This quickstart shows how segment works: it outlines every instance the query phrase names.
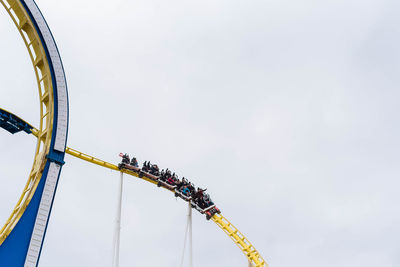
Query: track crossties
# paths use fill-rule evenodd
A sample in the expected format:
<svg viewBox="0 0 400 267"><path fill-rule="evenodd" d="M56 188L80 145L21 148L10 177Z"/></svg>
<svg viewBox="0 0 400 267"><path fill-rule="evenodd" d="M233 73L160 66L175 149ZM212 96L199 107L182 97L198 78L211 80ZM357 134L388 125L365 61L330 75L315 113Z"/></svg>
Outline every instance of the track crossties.
<svg viewBox="0 0 400 267"><path fill-rule="evenodd" d="M24 131L29 134L33 132L32 131L33 127L20 118L14 115L7 111L0 108L0 127L6 130L12 134L19 133L17 132Z"/></svg>

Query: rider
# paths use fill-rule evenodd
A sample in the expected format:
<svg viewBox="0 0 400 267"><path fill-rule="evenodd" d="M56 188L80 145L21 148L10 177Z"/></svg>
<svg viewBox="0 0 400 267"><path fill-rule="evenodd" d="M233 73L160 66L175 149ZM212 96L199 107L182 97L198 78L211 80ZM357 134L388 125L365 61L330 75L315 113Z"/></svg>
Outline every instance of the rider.
<svg viewBox="0 0 400 267"><path fill-rule="evenodd" d="M188 186L184 186L182 192L184 195L189 196L190 196L190 188L189 190Z"/></svg>
<svg viewBox="0 0 400 267"><path fill-rule="evenodd" d="M130 165L135 166L133 167L138 167L138 162L136 158L134 157L133 157L130 163Z"/></svg>
<svg viewBox="0 0 400 267"><path fill-rule="evenodd" d="M143 164L142 171L147 172L148 170L148 166L147 168L148 165L146 164L148 164L146 160Z"/></svg>
<svg viewBox="0 0 400 267"><path fill-rule="evenodd" d="M204 194L203 199L206 204L206 207L210 207L210 206L214 205L214 204L209 195L210 194Z"/></svg>
<svg viewBox="0 0 400 267"><path fill-rule="evenodd" d="M129 164L130 163L130 159L128 154L126 152L122 157L122 163L124 163Z"/></svg>
<svg viewBox="0 0 400 267"><path fill-rule="evenodd" d="M186 184L182 181L178 179L176 182L177 190L180 191L182 190L185 185Z"/></svg>
<svg viewBox="0 0 400 267"><path fill-rule="evenodd" d="M167 180L168 184L172 185L172 186L176 185L175 182L176 184L175 178L174 180L172 176L170 176Z"/></svg>
<svg viewBox="0 0 400 267"><path fill-rule="evenodd" d="M159 167L155 164L154 163L151 167L150 173L156 176L159 176Z"/></svg>
<svg viewBox="0 0 400 267"><path fill-rule="evenodd" d="M198 205L203 209L201 206L204 206L202 205L204 201L203 200L203 194L205 193L202 193L208 189L202 189L198 187L197 190L198 191L193 192L193 196L192 196L196 204L200 204Z"/></svg>

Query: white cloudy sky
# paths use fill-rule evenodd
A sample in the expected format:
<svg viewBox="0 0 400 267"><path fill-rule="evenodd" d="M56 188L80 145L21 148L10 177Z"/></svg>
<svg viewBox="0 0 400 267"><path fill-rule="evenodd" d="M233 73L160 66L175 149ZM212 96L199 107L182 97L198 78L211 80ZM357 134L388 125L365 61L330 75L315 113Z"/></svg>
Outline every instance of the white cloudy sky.
<svg viewBox="0 0 400 267"><path fill-rule="evenodd" d="M62 55L69 86L70 106L69 146L116 164L119 152L133 152L141 161L149 159L188 177L200 186L206 186L223 213L248 237L272 267L306 266L310 267L331 266L399 266L399 215L396 207L399 202L399 95L399 2L392 0L301 1L223 0L187 1L175 0L59 1L37 0L52 30ZM111 248L116 201L118 174L67 156L39 266L111 266ZM183 244L186 204L168 193L136 179L125 177L121 249L121 266L179 266ZM0 105L37 125L39 109L33 71L21 38L3 9L0 13ZM29 173L35 146L33 137L0 131L0 184L0 221L4 222L15 204ZM195 266L245 266L246 259L228 237L211 222L196 213L194 217L194 250Z"/></svg>

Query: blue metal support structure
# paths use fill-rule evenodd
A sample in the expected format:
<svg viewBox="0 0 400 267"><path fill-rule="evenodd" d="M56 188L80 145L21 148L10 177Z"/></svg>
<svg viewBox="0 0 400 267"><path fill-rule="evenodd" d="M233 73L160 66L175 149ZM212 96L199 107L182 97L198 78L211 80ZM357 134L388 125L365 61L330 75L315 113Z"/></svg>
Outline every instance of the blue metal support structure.
<svg viewBox="0 0 400 267"><path fill-rule="evenodd" d="M28 185L24 191L19 204L15 208L13 213L0 234L0 267L38 267L39 260L45 236L64 159L66 147L68 130L68 93L64 70L57 46L49 28L34 0L0 0L15 23L23 38L31 57L38 82L41 110L46 108L47 114L41 114L41 120L46 119L51 128L39 129L38 143L44 147L36 157L31 175L28 180ZM0 110L0 127L13 134L22 131L32 133L32 127L16 116L4 110ZM42 54L35 53L42 50Z"/></svg>
<svg viewBox="0 0 400 267"><path fill-rule="evenodd" d="M18 133L16 132L24 131L29 134L33 132L32 131L33 127L18 117L11 113L7 111L0 108L0 127L4 129L13 134Z"/></svg>

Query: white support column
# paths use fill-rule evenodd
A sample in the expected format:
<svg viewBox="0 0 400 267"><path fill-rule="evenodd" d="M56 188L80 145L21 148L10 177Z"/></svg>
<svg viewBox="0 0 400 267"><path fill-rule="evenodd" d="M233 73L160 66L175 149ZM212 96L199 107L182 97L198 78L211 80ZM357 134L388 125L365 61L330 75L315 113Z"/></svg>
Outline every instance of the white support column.
<svg viewBox="0 0 400 267"><path fill-rule="evenodd" d="M191 203L189 200L188 209L189 209L188 213L189 237L189 241L190 259L190 267L193 267L193 254L192 237L192 210Z"/></svg>
<svg viewBox="0 0 400 267"><path fill-rule="evenodd" d="M118 199L117 212L116 216L114 237L113 246L113 257L112 266L115 267L119 267L119 256L120 240L121 220L122 199L123 187L123 174L121 171L120 175L119 192Z"/></svg>
<svg viewBox="0 0 400 267"><path fill-rule="evenodd" d="M190 267L194 266L193 265L193 260L192 241L192 208L190 200L188 204L188 209L187 222L185 232L184 244L181 261L181 267L183 267L187 239L189 239L189 252L190 260L189 258ZM189 238L188 236L189 233Z"/></svg>

